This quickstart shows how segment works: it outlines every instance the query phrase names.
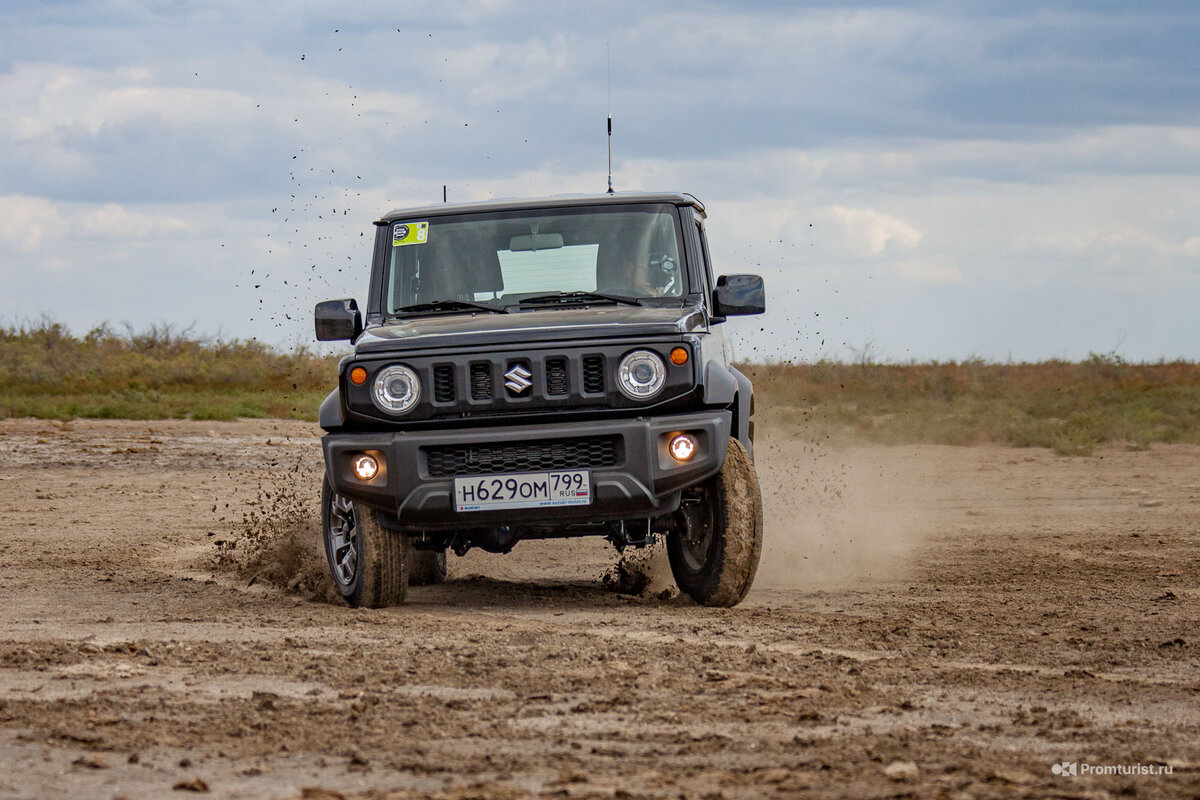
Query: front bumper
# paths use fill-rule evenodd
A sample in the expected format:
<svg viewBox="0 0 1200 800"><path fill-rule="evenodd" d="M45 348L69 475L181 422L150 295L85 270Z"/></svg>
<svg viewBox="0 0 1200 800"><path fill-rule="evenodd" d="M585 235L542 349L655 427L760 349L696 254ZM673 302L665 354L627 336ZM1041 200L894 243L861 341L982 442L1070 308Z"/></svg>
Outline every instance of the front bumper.
<svg viewBox="0 0 1200 800"><path fill-rule="evenodd" d="M731 424L731 413L724 409L689 414L555 425L519 426L408 432L329 433L322 438L327 475L336 492L395 516L401 528L409 530L454 530L505 524L562 526L583 522L651 517L676 510L682 491L717 473L725 460ZM559 469L590 469L592 504L579 506L458 512L454 506L454 477ZM677 432L689 432L698 439L700 447L694 459L681 465L666 452L667 439ZM366 482L355 477L351 469L352 460L361 453L372 453L382 465L378 475ZM570 453L570 463L553 463L563 453ZM539 454L532 467L527 464L529 453Z"/></svg>

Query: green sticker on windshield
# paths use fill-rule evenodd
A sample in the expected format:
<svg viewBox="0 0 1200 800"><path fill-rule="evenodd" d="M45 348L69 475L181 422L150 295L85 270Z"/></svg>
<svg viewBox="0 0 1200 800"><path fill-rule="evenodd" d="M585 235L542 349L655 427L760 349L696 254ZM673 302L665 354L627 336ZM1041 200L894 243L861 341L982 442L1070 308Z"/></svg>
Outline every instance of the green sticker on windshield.
<svg viewBox="0 0 1200 800"><path fill-rule="evenodd" d="M393 227L393 247L416 244L422 244L427 241L428 231L428 222L395 223Z"/></svg>

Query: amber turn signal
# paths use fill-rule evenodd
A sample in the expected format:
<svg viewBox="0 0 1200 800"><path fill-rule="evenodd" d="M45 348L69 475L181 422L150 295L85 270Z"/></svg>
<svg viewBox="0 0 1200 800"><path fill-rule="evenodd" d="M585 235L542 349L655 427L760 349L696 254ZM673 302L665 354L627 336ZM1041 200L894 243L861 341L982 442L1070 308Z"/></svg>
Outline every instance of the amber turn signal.
<svg viewBox="0 0 1200 800"><path fill-rule="evenodd" d="M351 382L356 385L361 385L365 383L367 379L367 373L366 369L360 366L356 366L350 371L349 376Z"/></svg>
<svg viewBox="0 0 1200 800"><path fill-rule="evenodd" d="M686 364L689 358L688 349L681 347L675 347L670 354L670 360L672 364L679 366Z"/></svg>

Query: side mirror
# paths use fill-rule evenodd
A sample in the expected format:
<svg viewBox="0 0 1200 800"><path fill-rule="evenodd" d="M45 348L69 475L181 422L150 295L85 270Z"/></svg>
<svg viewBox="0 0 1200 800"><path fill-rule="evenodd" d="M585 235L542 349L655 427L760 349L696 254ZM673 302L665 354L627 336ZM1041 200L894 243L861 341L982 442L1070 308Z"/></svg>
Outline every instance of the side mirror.
<svg viewBox="0 0 1200 800"><path fill-rule="evenodd" d="M317 303L314 313L316 337L318 341L326 341L355 340L363 331L361 315L355 299L344 299Z"/></svg>
<svg viewBox="0 0 1200 800"><path fill-rule="evenodd" d="M763 279L758 275L739 274L719 277L713 295L712 316L719 317L760 314L765 312L765 295Z"/></svg>

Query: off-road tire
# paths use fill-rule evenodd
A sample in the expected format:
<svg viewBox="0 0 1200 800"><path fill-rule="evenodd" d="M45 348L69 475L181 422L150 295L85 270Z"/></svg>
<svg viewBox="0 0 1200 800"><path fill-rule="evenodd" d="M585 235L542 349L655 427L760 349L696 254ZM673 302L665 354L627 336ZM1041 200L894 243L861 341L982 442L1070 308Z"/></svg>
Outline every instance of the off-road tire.
<svg viewBox="0 0 1200 800"><path fill-rule="evenodd" d="M683 505L678 513L676 529L667 536L668 555L673 575L679 588L699 604L729 608L744 599L753 582L762 549L763 513L760 489L753 465L744 447L731 437L726 458L720 472L704 484L699 504Z"/></svg>
<svg viewBox="0 0 1200 800"><path fill-rule="evenodd" d="M410 539L406 537L405 541L407 550L406 557L409 567L409 586L424 586L441 584L445 582L447 574L447 559L445 549L432 550L415 548L412 544Z"/></svg>
<svg viewBox="0 0 1200 800"><path fill-rule="evenodd" d="M326 478L322 490L322 528L325 550L335 588L349 605L356 607L378 608L400 604L406 599L409 578L405 544L400 534L381 528L375 509L353 501L349 502L335 494ZM356 551L355 565L348 576L344 567L340 572L335 553L336 534L332 526L344 522L346 516L351 516L350 525ZM339 509L334 508L335 500L340 503Z"/></svg>

